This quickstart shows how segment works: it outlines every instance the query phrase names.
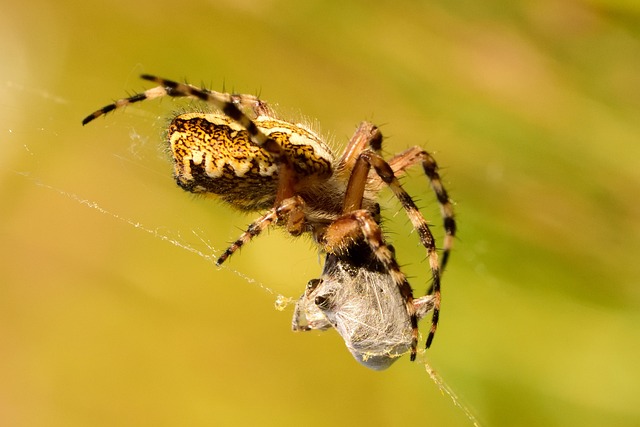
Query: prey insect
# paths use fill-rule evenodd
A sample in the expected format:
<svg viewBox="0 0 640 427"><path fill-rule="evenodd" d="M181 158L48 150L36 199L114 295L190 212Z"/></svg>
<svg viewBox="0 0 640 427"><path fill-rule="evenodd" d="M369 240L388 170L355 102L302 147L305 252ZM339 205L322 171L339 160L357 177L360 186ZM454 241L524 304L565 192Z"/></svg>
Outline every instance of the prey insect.
<svg viewBox="0 0 640 427"><path fill-rule="evenodd" d="M141 101L167 96L197 99L216 108L212 113L193 112L177 115L172 121L167 132L177 184L188 192L216 195L231 206L241 210L263 212L217 260L218 265L270 226L280 226L293 236L304 234L312 236L320 251L348 266L353 262L351 253L354 247L367 247L368 260L377 264L401 300L411 330L409 347L412 361L416 357L418 337L418 314L411 286L399 267L393 251L385 244L380 226L380 214L376 196L386 185L400 202L426 250L431 276L433 314L426 347L430 346L437 328L440 308L440 276L448 257L455 233L455 224L451 202L441 180L435 160L429 153L416 146L394 156L387 163L380 154L383 138L377 127L367 122L361 123L342 154L336 158L322 138L303 125L279 119L267 103L251 95L222 93L149 75L141 77L159 85L144 92L116 101L89 115L83 121L83 125L116 109ZM438 262L435 240L423 216L409 195L402 187L397 176L413 165L421 165L436 195L444 220L445 236L442 248L442 264Z"/></svg>
<svg viewBox="0 0 640 427"><path fill-rule="evenodd" d="M292 324L293 331L326 330L333 327L342 337L348 349L357 361L366 367L376 370L385 370L401 356L411 349L412 333L410 321L401 296L397 291L393 278L367 246L361 243L350 248L348 252L340 255L327 254L321 278L310 280L305 291L296 303ZM418 319L422 318L434 307L435 297L431 294L413 300Z"/></svg>

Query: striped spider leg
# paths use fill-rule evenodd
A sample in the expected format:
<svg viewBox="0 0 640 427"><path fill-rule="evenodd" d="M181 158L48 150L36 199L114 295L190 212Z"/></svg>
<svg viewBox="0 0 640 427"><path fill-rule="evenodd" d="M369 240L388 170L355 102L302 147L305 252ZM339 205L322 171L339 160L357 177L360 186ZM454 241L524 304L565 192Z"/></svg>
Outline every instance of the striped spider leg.
<svg viewBox="0 0 640 427"><path fill-rule="evenodd" d="M343 216L331 225L325 236L328 255L320 282L324 290L333 288L337 282L345 288L331 299L312 300L308 290L298 302L293 322L294 330L304 330L297 319L304 317L321 318L317 324L326 326L321 317L334 326L343 337L353 355L362 363L375 369L387 367L397 356L399 349L406 349L405 330L389 327L395 323L411 326L411 360L415 360L418 334L417 322L427 311L418 316L415 301L420 301L420 306L425 308L424 300L429 299L429 309L433 308L432 325L426 344L427 349L431 344L438 324L440 304L440 277L450 251L455 231L455 222L451 203L439 176L437 164L431 155L419 147L414 147L396 156L388 163L377 154L379 142L371 141L371 150L346 150L355 159L344 201ZM374 188L387 184L401 203L419 234L421 242L426 248L432 274L432 295L414 300L411 287L398 265L393 251L384 242L378 222L366 211L360 209L366 187L372 180ZM438 263L435 241L426 222L411 198L404 190L396 177L414 164L421 164L440 203L446 235L441 266ZM405 304L408 317L403 323L401 316L392 310L376 309L380 304L357 304L356 301L371 300L380 301L377 289L384 289L387 283L395 283ZM369 246L368 250L353 251L354 244L343 249L348 255L332 249L333 245L341 245L355 230L359 229ZM369 335L361 333L364 329L370 331L378 331L377 340L379 344L393 342L394 346L374 346ZM363 317L357 321L353 309L355 305ZM370 271L372 265L383 266L374 273ZM315 312L310 301L317 303L318 307ZM393 301L393 296L386 294L389 301ZM363 323L361 319L369 317L369 321ZM299 316L307 311L310 316Z"/></svg>

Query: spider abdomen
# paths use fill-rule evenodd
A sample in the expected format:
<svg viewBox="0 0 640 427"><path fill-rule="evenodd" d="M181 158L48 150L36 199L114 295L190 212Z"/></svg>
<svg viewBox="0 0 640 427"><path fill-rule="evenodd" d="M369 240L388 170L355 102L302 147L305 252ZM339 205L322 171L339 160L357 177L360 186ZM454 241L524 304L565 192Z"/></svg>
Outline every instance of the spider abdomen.
<svg viewBox="0 0 640 427"><path fill-rule="evenodd" d="M173 119L168 132L169 143L174 162L174 172L178 185L189 192L215 194L227 203L244 210L256 210L269 208L274 204L277 185L279 165L268 151L252 143L249 132L223 114L188 113L180 115ZM299 179L313 177L322 178L330 176L332 171L333 155L323 141L310 131L287 122L262 116L255 120L257 128L280 145Z"/></svg>

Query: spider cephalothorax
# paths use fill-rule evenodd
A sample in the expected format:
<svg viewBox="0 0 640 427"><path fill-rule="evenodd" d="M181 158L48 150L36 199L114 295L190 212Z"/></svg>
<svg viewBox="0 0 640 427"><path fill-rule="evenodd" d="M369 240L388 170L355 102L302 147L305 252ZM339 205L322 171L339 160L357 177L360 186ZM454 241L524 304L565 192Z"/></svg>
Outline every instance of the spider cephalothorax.
<svg viewBox="0 0 640 427"><path fill-rule="evenodd" d="M436 163L431 155L419 147L413 147L386 161L379 155L383 138L375 125L364 122L357 129L341 156L336 158L321 138L305 126L278 119L268 105L254 96L221 93L144 74L143 79L156 82L159 86L113 103L91 114L83 120L85 124L113 110L139 101L166 96L195 98L214 106L220 112L208 113L197 112L181 114L174 118L168 129L168 138L174 162L174 175L179 186L190 192L215 194L234 207L249 211L265 211L217 260L218 266L243 245L272 225L280 225L293 235L305 233L312 235L320 250L340 261L339 265L354 267L358 263L350 257L354 247L365 245L368 261L378 264L386 281L394 284L405 308L411 334L410 344L411 360L415 360L418 335L418 315L412 289L397 263L394 252L385 244L379 222L379 207L376 201L378 192L386 184L401 203L427 252L432 281L429 307L433 306L432 326L425 346L430 346L437 327L440 305L440 274L447 260L455 232L452 205L442 184ZM422 165L440 204L445 228L442 263L438 262L435 241L424 218L409 195L400 185L397 176L416 163Z"/></svg>

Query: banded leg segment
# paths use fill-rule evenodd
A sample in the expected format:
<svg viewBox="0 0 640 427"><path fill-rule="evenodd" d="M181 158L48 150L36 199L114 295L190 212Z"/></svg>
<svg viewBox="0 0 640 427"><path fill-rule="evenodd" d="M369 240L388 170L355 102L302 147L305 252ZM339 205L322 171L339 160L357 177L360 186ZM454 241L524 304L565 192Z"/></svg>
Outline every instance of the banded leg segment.
<svg viewBox="0 0 640 427"><path fill-rule="evenodd" d="M435 240L423 216L408 193L403 189L392 168L380 155L369 150L365 150L359 156L354 167L352 176L356 177L367 176L372 167L380 180L390 188L401 204L413 226L418 232L421 244L426 248L432 279L432 289L434 305L431 328L425 346L429 348L435 335L439 318L441 291L440 287L441 271L436 250ZM361 179L350 180L344 200L351 200L350 192L360 194L364 187Z"/></svg>
<svg viewBox="0 0 640 427"><path fill-rule="evenodd" d="M433 156L417 145L395 156L388 162L391 168L396 175L402 173L408 168L416 164L421 164L425 173L430 181L430 185L435 194L440 206L441 215L443 219L445 235L442 251L442 255L440 268L443 272L449 258L456 232L456 224L453 209L453 205L443 184L439 172L439 168Z"/></svg>
<svg viewBox="0 0 640 427"><path fill-rule="evenodd" d="M107 114L117 109L126 107L131 104L146 100L150 100L166 96L173 97L189 97L190 95L175 92L168 88L163 86L158 86L142 92L135 94L129 97L120 99L92 113L83 119L82 124L85 125L99 117ZM196 87L188 84L184 86L187 86L203 92L208 93L225 102L240 106L243 108L249 108L255 116L264 116L273 117L274 113L266 102L253 95L243 94L229 94Z"/></svg>
<svg viewBox="0 0 640 427"><path fill-rule="evenodd" d="M375 256L390 274L402 297L409 317L412 331L411 350L410 360L415 360L417 352L418 334L418 317L414 303L413 292L405 274L401 270L396 260L393 250L384 241L381 229L369 211L360 209L347 213L330 225L325 234L325 242L336 242L343 241L346 236L356 239L355 232L364 237L364 241L368 244ZM330 244L325 247L327 252L343 250L344 246L334 246Z"/></svg>
<svg viewBox="0 0 640 427"><path fill-rule="evenodd" d="M283 150L278 143L260 131L256 125L238 106L253 103L252 109L259 114L271 111L265 104L256 97L249 95L230 95L208 90L143 73L142 79L154 82L161 85L130 97L121 99L98 110L83 119L82 124L85 125L93 120L114 110L140 101L153 99L165 96L176 97L190 97L211 104L220 110L226 115L247 130L253 143L269 152L277 162L284 158Z"/></svg>
<svg viewBox="0 0 640 427"><path fill-rule="evenodd" d="M147 90L129 97L120 99L90 114L82 120L82 125L85 125L99 117L104 115L117 109L122 108L131 104L146 100L149 100L166 96L184 96L176 94L174 95L169 93L165 87L159 86Z"/></svg>
<svg viewBox="0 0 640 427"><path fill-rule="evenodd" d="M351 173L357 159L361 152L368 148L376 152L380 151L382 143L382 135L377 127L371 123L365 121L361 123L355 132L337 163L336 172L339 173Z"/></svg>
<svg viewBox="0 0 640 427"><path fill-rule="evenodd" d="M271 209L266 213L250 224L247 229L236 241L232 243L218 259L215 264L219 266L229 258L234 253L243 246L261 233L274 223L286 220L288 229L292 228L295 235L295 230L302 228L303 224L299 222L302 217L301 213L304 207L304 202L300 196L295 196L285 200L277 206Z"/></svg>
<svg viewBox="0 0 640 427"><path fill-rule="evenodd" d="M157 83L166 89L167 95L172 96L186 96L194 98L213 105L244 128L249 134L253 142L259 147L263 148L273 156L275 161L285 160L283 149L276 141L264 134L248 116L228 97L222 97L218 94L211 91L207 91L190 85L181 83L151 75L143 74L140 78Z"/></svg>

